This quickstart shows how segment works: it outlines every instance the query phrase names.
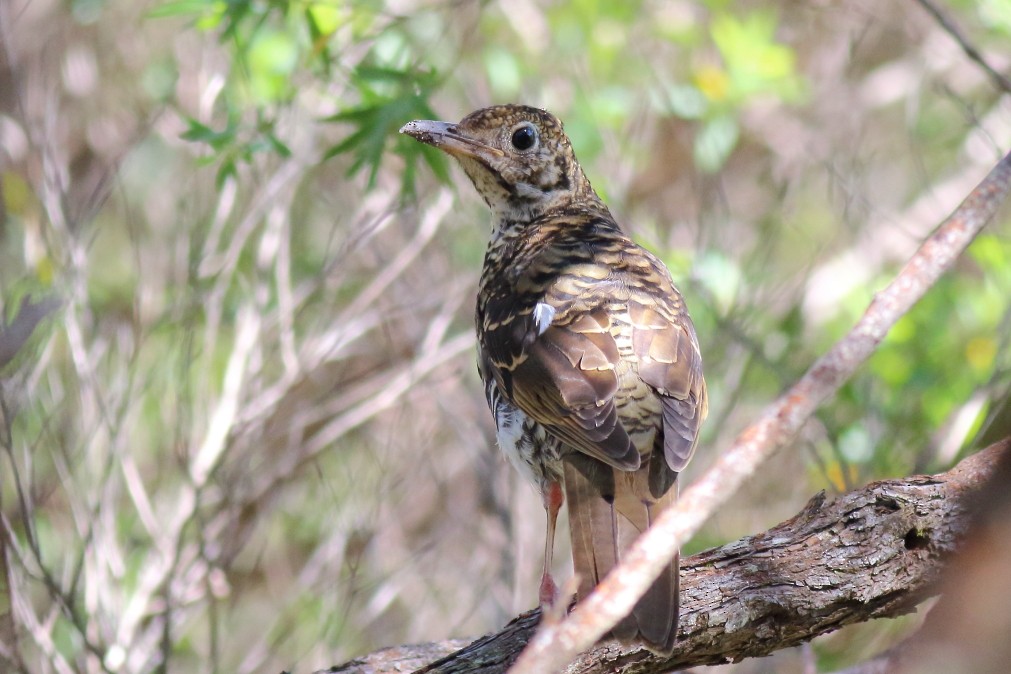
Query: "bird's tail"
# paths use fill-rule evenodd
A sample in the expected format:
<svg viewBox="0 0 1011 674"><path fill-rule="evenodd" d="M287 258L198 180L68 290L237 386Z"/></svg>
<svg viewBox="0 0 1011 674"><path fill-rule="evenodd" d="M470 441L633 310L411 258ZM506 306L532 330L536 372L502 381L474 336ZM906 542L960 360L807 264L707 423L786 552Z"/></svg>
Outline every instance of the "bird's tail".
<svg viewBox="0 0 1011 674"><path fill-rule="evenodd" d="M671 471L658 482L655 475L650 477L650 463L664 462L663 452L654 452L653 461L648 461L637 471L620 471L588 457L565 462L564 481L570 524L574 571L579 576L578 599L584 598L622 558L624 552L663 510L677 500L676 474ZM613 628L612 635L623 642L639 641L655 654L668 655L672 652L677 635L679 611L679 556L675 556L628 616ZM654 473L666 470L665 466L653 466Z"/></svg>

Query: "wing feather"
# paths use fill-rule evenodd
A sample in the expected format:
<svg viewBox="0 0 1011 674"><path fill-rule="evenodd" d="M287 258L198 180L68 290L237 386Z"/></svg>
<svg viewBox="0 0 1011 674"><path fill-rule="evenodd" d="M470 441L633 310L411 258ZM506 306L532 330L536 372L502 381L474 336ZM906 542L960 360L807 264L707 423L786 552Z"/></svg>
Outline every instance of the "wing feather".
<svg viewBox="0 0 1011 674"><path fill-rule="evenodd" d="M640 464L640 457L618 417L614 402L618 381L615 370L620 360L618 347L608 330L609 320L605 311L580 311L586 298L570 296L559 298L542 293L512 296L511 312L495 298L490 302L482 336L485 367L508 398L526 414L572 447L621 470L636 470ZM543 317L549 314L553 322L545 324ZM576 289L570 281L567 288Z"/></svg>
<svg viewBox="0 0 1011 674"><path fill-rule="evenodd" d="M672 471L681 472L690 460L697 445L699 429L708 412L707 390L702 371L702 360L694 328L683 309L683 303L672 286L667 315L653 307L638 301L629 301L629 314L633 329L632 337L633 351L639 361L639 377L660 394L662 407L664 455Z"/></svg>
<svg viewBox="0 0 1011 674"><path fill-rule="evenodd" d="M618 349L612 337L606 333L580 333L568 327L551 326L526 349L525 358L511 370L512 391L516 404L530 416L577 449L612 466L625 470L636 470L640 464L639 455L618 418L613 398L618 386L615 368L619 358Z"/></svg>

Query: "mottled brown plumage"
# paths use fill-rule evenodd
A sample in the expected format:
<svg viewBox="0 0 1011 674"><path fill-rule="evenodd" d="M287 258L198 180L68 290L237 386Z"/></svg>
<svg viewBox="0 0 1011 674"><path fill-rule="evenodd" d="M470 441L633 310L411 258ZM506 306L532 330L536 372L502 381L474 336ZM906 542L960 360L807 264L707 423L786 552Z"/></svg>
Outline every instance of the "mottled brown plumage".
<svg viewBox="0 0 1011 674"><path fill-rule="evenodd" d="M663 263L626 236L586 179L559 121L547 112L526 106L510 105L480 109L457 123L415 121L400 130L455 157L493 212L494 228L485 259L477 303L479 367L497 426L499 444L515 465L541 487L548 518L541 600L550 603L556 590L549 574L555 517L562 501L559 485L563 484L570 518L574 568L580 579L578 597L585 596L618 561L631 541L677 498L677 476L691 458L708 405L698 342L682 298ZM678 571L677 559L613 632L620 640L639 640L656 653L670 653L677 633Z"/></svg>

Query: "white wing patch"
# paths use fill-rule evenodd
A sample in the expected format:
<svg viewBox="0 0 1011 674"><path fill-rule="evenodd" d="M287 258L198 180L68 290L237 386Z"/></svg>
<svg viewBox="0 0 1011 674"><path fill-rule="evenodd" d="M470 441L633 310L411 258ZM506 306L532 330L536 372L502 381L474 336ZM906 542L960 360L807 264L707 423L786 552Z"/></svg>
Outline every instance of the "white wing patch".
<svg viewBox="0 0 1011 674"><path fill-rule="evenodd" d="M539 301L535 306L533 312L533 317L538 336L542 335L550 326L556 312L553 306Z"/></svg>

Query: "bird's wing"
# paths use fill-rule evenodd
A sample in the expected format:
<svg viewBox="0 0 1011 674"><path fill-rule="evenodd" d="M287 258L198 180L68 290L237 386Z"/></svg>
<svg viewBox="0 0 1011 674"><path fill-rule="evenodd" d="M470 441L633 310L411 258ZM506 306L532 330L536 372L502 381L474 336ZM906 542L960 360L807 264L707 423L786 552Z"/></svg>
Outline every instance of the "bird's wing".
<svg viewBox="0 0 1011 674"><path fill-rule="evenodd" d="M483 330L483 366L496 381L501 391L520 409L569 445L616 468L632 471L640 466L639 454L618 419L613 397L618 385L615 369L619 359L617 346L608 331L609 321L604 311L583 314L566 324L558 325L542 322L547 314L556 315L557 309L545 301L536 303L532 309L522 309L504 321Z"/></svg>
<svg viewBox="0 0 1011 674"><path fill-rule="evenodd" d="M646 273L646 283L639 285L628 302L628 313L632 328L632 349L638 361L638 376L659 394L662 406L664 455L670 468L676 472L682 471L692 457L697 444L699 429L708 412L707 390L702 370L702 359L696 334L681 297L675 288L665 267L648 252L642 252L653 268Z"/></svg>
<svg viewBox="0 0 1011 674"><path fill-rule="evenodd" d="M556 244L543 250L524 269L515 293L490 296L481 331L485 377L492 376L509 401L569 445L620 470L636 470L641 460L620 420L614 403L621 357L614 334L631 340L640 378L655 390L662 402L664 454L671 469L679 472L690 459L707 405L700 353L693 326L667 270L659 260L617 232L593 230L580 241ZM611 319L627 305L628 321L613 327ZM586 236L601 237L588 246Z"/></svg>

